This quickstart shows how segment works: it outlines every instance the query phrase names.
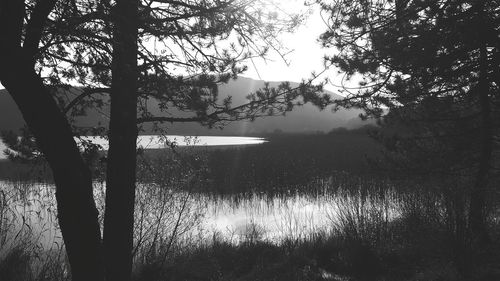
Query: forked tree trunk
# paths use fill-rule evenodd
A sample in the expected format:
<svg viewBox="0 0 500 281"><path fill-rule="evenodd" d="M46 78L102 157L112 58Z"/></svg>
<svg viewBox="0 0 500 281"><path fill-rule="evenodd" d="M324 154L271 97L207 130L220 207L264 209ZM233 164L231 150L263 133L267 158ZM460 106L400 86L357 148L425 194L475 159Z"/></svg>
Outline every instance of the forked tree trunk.
<svg viewBox="0 0 500 281"><path fill-rule="evenodd" d="M15 0L2 2L0 6L0 81L13 98L20 110L26 123L36 139L38 147L42 151L52 170L56 188L56 197L59 222L71 268L71 273L74 281L98 280L104 280L104 270L102 256L100 227L98 221L98 214L93 197L92 181L90 171L82 159L66 117L61 112L39 76L34 71L32 58L20 46L20 34L24 12L24 2Z"/></svg>
<svg viewBox="0 0 500 281"><path fill-rule="evenodd" d="M56 187L56 195L58 215L58 219L70 264L73 280L103 280L103 272L101 254L101 240L100 229L97 218L98 214L93 197L91 176L89 171L82 159L73 137L70 126L41 80L30 66L29 61L22 54L21 48L17 48L6 53L2 50L0 66L0 80L13 98L20 110L26 123L35 137L38 147L42 151L52 170Z"/></svg>
<svg viewBox="0 0 500 281"><path fill-rule="evenodd" d="M113 13L114 26L113 47L111 102L108 162L107 167L106 198L106 207L104 225L104 243L106 266L106 275L107 281L125 281L131 279L135 190L136 170L137 109L137 40L138 4L137 0L118 0Z"/></svg>

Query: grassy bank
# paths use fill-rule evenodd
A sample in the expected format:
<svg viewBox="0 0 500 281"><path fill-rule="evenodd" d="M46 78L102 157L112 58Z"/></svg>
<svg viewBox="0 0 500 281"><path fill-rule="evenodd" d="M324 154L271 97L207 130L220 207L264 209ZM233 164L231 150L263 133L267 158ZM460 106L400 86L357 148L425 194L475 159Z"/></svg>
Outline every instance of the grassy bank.
<svg viewBox="0 0 500 281"><path fill-rule="evenodd" d="M299 239L288 239L275 243L260 238L258 230L250 229L244 240L236 244L227 242L223 237L215 235L212 239L172 254L166 262L160 264L157 256L136 263L135 280L356 280L360 281L377 280L448 281L461 280L500 280L500 225L495 217L490 217L489 224L490 243L481 246L470 240L464 224L466 220L466 207L457 197L437 196L436 189L429 186L423 187L407 182L383 182L395 188L392 193L374 189L373 180L358 179L352 182L349 190L337 190L339 209L328 230L310 234Z"/></svg>
<svg viewBox="0 0 500 281"><path fill-rule="evenodd" d="M138 176L140 183L137 193L134 241L134 280L357 280L361 281L376 280L442 281L449 280L500 280L500 226L496 212L497 198L490 198L489 243L482 246L471 240L467 228L468 202L467 197L468 185L466 179L458 177L422 177L406 178L400 175L377 174L365 161L366 157L376 156L379 148L367 135L345 132L327 135L292 136L280 135L270 137L268 143L256 146L215 148L179 148L176 153L169 151L149 151L140 155L138 163ZM39 204L55 213L53 192L48 185L37 185L32 183L45 181L48 170L41 165L35 173L25 164L0 163L0 171L9 181L9 190L1 189L0 220L0 280L69 280L67 263L62 243L52 243L50 250L42 246L44 241L35 229L39 221L27 219L38 212L28 207ZM267 239L258 225L248 228L236 239L229 239L221 233L214 232L209 238L191 231L199 226L206 210L198 204L200 194L213 196L237 204L250 196L261 196L286 198L295 194L304 194L313 198L330 198L336 205L336 213L331 218L327 229L298 236L290 232L287 239L277 241ZM103 184L96 182L97 205L102 214L104 193ZM104 174L101 165L93 165L94 172Z"/></svg>
<svg viewBox="0 0 500 281"><path fill-rule="evenodd" d="M340 211L331 220L327 230L296 237L290 233L289 238L277 242L266 239L258 227L251 228L235 242L221 234L215 233L209 238L190 234L185 230L195 228L199 222L195 216L183 216L182 224L177 227L162 227L176 220L183 213L176 213L183 201L164 189L150 189L140 193L137 202L135 242L134 280L354 280L426 280L500 280L500 226L494 216L490 217L489 223L490 243L485 247L479 247L470 241L463 227L466 211L457 197L439 196L429 182L422 186L408 182L380 181L352 176L340 177L338 182L333 179L329 191L336 194L335 201ZM15 243L5 249L0 260L0 280L69 280L63 247L46 250L41 248L37 237L30 227L26 227L15 238ZM145 212L152 215L141 216ZM163 200L151 200L159 197Z"/></svg>

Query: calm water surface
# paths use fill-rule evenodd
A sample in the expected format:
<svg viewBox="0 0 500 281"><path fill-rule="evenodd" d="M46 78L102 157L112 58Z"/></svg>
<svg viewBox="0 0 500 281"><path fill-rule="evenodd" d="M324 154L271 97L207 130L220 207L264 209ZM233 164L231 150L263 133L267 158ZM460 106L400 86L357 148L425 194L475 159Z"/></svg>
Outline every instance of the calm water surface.
<svg viewBox="0 0 500 281"><path fill-rule="evenodd" d="M137 146L146 149L155 149L166 148L169 144L173 144L177 146L224 146L247 145L261 144L267 141L263 138L255 137L229 136L192 136L170 135L165 136L149 135L140 135L137 140ZM99 137L89 136L87 137L82 137L83 140L90 141L96 144L101 145L104 150L108 150L108 142L105 138ZM8 147L0 140L0 159L6 159L5 155L2 152ZM76 139L78 143L80 141Z"/></svg>
<svg viewBox="0 0 500 281"><path fill-rule="evenodd" d="M355 217L374 215L378 218L393 219L400 215L400 207L397 201L390 198L390 193L381 201L362 198L354 194L346 197L346 193L326 193L315 196L296 194L272 197L264 194L240 197L236 196L216 197L211 195L178 191L152 184L139 184L136 190L136 198L134 236L136 245L139 240L143 243L142 250L147 251L157 241L170 241L171 236L180 248L209 243L216 237L221 241L237 244L247 241L265 241L279 244L287 240L295 241L310 238L318 233L327 233L333 229L346 210L351 210ZM38 249L59 250L63 244L57 221L57 211L55 199L55 188L54 184L0 181L0 257L18 244L32 245ZM105 184L97 181L94 185L94 198L102 219L104 204Z"/></svg>
<svg viewBox="0 0 500 281"><path fill-rule="evenodd" d="M263 195L240 198L237 203L231 197L217 198L200 194L189 194L182 192L161 191L162 194L155 193L154 198L151 193L145 191L152 187L139 183L137 192L136 223L143 221L143 229L148 229L151 224L160 223L163 234L168 235L173 231L172 223L181 215L183 221L190 229L182 233L186 236L207 239L217 235L225 240L235 243L250 239L256 239L274 242L279 242L286 238L300 239L318 231L329 228L336 213L338 206L334 204L331 198L323 197L313 199L306 196L297 195L280 198L274 198ZM10 229L8 234L4 233L4 240L13 239L24 231L33 232L44 248L50 248L53 243L61 243L61 235L58 229L54 191L54 185L43 183L27 183L0 181L0 189L2 202L0 206L0 217L3 230ZM103 196L105 187L103 183L95 183L95 191L94 196L101 213L104 207L104 200ZM183 214L179 212L181 204L187 206ZM165 205L161 198L171 200ZM185 199L188 204L183 204ZM0 239L2 234L0 229Z"/></svg>
<svg viewBox="0 0 500 281"><path fill-rule="evenodd" d="M261 144L267 141L263 138L255 137L227 136L192 136L170 135L165 136L149 135L140 135L137 140L137 146L147 149L153 149L166 148L169 144L173 144L177 146L216 146L239 145ZM108 144L107 140L101 137L83 137L84 140L89 140L102 146L106 151L108 148Z"/></svg>

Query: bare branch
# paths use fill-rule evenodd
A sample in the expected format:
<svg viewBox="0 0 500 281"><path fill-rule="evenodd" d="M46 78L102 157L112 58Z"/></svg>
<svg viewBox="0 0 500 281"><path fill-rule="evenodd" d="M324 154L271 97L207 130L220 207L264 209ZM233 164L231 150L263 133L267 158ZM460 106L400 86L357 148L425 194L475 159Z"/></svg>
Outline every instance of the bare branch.
<svg viewBox="0 0 500 281"><path fill-rule="evenodd" d="M93 88L91 89L87 89L85 90L79 95L70 102L63 110L63 114L67 114L71 108L72 108L82 100L86 97L90 96L97 93L103 93L110 94L111 89L109 88Z"/></svg>

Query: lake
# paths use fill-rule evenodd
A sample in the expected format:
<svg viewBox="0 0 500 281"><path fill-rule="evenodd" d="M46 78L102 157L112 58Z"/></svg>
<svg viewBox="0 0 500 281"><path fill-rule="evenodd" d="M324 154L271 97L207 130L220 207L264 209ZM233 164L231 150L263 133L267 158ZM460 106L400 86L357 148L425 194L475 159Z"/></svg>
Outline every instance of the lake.
<svg viewBox="0 0 500 281"><path fill-rule="evenodd" d="M168 149L141 156L138 160L138 181L136 193L135 228L134 236L139 252L159 243L165 245L175 244L180 249L222 241L235 245L251 241L264 241L276 244L310 239L316 235L331 232L348 219L363 225L363 220L373 219L378 221L391 220L399 215L399 201L391 197L390 186L383 182L377 183L371 180L363 180L344 171L351 169L363 169L362 158L374 148L367 138L353 135L311 135L307 136L275 136L268 139L240 137L201 137L167 136L168 140L180 146L191 145L205 146L224 145L224 149L183 149L176 153L170 153ZM57 225L53 183L41 181L37 173L33 176L7 177L0 181L0 244L6 252L8 243L34 243L44 249L51 249L61 245L61 237ZM103 176L104 167L98 166L94 170L102 175L95 175L94 196L101 215L103 214L105 187ZM141 136L138 140L138 146L148 149L165 148L165 139L157 136ZM102 138L86 138L99 143L106 149L106 143Z"/></svg>
<svg viewBox="0 0 500 281"><path fill-rule="evenodd" d="M146 149L157 149L166 148L168 143L173 144L176 146L226 146L249 145L261 144L266 142L266 139L257 137L229 136L192 136L170 135L165 136L149 135L140 135L137 139L137 146ZM88 137L82 137L83 140L92 142L101 146L104 150L108 150L108 143L106 139L102 137L86 136ZM0 159L5 159L6 157L3 152L8 147L0 140ZM79 142L78 138L74 139Z"/></svg>
<svg viewBox="0 0 500 281"><path fill-rule="evenodd" d="M375 209L383 216L392 219L399 214L397 203L385 200L365 199L361 202L358 197L339 192L327 192L315 197L297 193L286 196L270 196L263 194L256 194L241 198L228 197L220 198L197 193L191 193L184 191L177 191L153 184L138 184L136 195L135 228L135 241L150 241L151 237L167 239L174 236L176 242L182 244L195 244L201 241L209 241L214 237L235 244L251 240L266 241L279 244L285 240L303 240L321 232L326 233L338 222L340 216L347 206L353 207L358 212L367 206L372 213ZM24 235L43 248L50 249L61 245L62 240L57 224L54 184L0 181L0 194L2 198L0 206L0 239L0 245L8 249L8 242L22 241ZM101 215L104 209L105 183L94 182L94 196Z"/></svg>

